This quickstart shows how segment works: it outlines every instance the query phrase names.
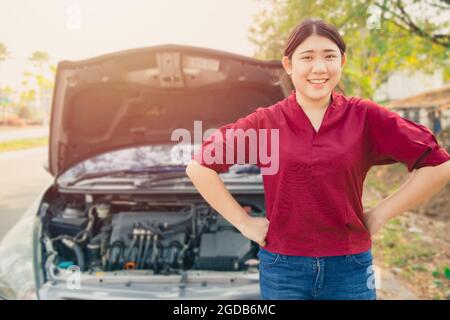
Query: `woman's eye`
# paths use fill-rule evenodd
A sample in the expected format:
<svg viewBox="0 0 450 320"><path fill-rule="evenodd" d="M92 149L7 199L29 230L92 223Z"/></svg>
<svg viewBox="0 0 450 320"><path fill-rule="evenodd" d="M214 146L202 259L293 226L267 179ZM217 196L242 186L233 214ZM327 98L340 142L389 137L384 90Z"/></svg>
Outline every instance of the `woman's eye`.
<svg viewBox="0 0 450 320"><path fill-rule="evenodd" d="M300 59L304 60L308 60L312 59L312 56L305 56Z"/></svg>
<svg viewBox="0 0 450 320"><path fill-rule="evenodd" d="M336 58L336 56L334 55L330 55L326 56L327 59Z"/></svg>

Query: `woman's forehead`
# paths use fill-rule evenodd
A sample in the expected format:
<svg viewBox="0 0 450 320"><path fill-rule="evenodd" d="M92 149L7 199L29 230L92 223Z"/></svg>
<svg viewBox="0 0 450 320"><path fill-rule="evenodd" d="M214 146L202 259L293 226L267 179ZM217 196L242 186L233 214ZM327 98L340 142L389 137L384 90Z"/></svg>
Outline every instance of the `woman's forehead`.
<svg viewBox="0 0 450 320"><path fill-rule="evenodd" d="M306 39L295 49L295 54L299 54L311 52L330 52L334 51L339 53L339 49L335 42L325 37L317 35L312 35Z"/></svg>

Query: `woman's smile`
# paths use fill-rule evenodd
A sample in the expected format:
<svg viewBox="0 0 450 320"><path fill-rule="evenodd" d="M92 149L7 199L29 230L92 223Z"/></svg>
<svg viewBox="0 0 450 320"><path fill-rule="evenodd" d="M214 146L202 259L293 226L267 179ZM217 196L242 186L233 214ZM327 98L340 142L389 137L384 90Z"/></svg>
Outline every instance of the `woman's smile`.
<svg viewBox="0 0 450 320"><path fill-rule="evenodd" d="M320 89L323 88L328 81L330 79L307 79L308 83L314 88Z"/></svg>
<svg viewBox="0 0 450 320"><path fill-rule="evenodd" d="M308 82L315 84L323 84L329 80L327 79L308 79Z"/></svg>

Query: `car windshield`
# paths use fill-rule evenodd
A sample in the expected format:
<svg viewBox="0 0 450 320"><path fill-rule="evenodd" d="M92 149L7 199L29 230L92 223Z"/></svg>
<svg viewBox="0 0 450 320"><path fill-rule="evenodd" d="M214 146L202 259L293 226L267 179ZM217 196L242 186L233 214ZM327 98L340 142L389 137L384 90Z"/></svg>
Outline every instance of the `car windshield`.
<svg viewBox="0 0 450 320"><path fill-rule="evenodd" d="M80 180L91 175L100 175L103 173L107 174L117 172L135 170L142 168L146 168L162 166L165 169L161 172L167 172L172 165L178 172L181 165L185 165L191 160L191 145L181 145L183 144L173 145L166 144L162 145L155 145L135 147L108 152L91 158L80 163L74 166L61 175L56 182L61 185L69 185L75 181ZM230 174L240 174L245 173L258 174L259 170L256 166L240 165L235 165L230 168Z"/></svg>

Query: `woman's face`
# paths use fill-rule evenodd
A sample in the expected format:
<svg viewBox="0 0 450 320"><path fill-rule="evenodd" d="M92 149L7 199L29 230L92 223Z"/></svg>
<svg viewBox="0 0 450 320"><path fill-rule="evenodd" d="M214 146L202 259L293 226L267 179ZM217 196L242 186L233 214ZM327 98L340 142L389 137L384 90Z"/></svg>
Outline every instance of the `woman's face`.
<svg viewBox="0 0 450 320"><path fill-rule="evenodd" d="M337 45L331 40L325 37L315 35L311 35L296 48L291 59L285 56L282 60L285 70L290 75L297 92L306 98L313 100L320 100L328 97L330 93L336 86L340 80L342 68L345 62L345 55L342 56Z"/></svg>

